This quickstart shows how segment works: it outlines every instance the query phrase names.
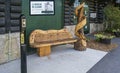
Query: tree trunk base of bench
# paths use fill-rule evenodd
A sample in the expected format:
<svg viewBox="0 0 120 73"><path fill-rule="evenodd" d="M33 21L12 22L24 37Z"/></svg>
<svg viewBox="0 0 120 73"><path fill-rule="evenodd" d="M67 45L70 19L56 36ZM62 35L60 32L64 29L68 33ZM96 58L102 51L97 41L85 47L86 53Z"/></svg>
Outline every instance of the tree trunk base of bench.
<svg viewBox="0 0 120 73"><path fill-rule="evenodd" d="M51 51L51 46L43 46L45 47L41 47L37 48L37 52L40 57L45 56L46 56L50 55Z"/></svg>
<svg viewBox="0 0 120 73"><path fill-rule="evenodd" d="M78 41L74 43L74 49L80 51L85 51L86 49L86 47L82 46L80 42L81 41Z"/></svg>

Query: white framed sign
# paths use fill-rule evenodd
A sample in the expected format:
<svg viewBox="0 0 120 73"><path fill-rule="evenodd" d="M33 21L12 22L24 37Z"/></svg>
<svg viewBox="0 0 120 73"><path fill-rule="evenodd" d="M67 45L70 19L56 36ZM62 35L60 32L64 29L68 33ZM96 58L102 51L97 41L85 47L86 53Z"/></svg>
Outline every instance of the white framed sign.
<svg viewBox="0 0 120 73"><path fill-rule="evenodd" d="M54 15L54 11L55 13L54 8L54 0L30 0L30 15Z"/></svg>
<svg viewBox="0 0 120 73"><path fill-rule="evenodd" d="M97 16L97 14L95 13L90 13L90 17L92 18L96 18Z"/></svg>

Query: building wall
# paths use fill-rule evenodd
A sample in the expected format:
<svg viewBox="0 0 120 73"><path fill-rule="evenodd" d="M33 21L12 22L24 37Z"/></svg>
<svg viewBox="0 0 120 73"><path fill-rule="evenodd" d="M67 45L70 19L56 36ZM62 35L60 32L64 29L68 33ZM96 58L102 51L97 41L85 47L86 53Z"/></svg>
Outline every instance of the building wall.
<svg viewBox="0 0 120 73"><path fill-rule="evenodd" d="M26 17L27 21L27 26L26 37L27 35L26 39L28 48L27 52L28 50L28 52L33 51L30 47L29 49L29 36L32 31L36 29L48 30L49 29L60 29L62 28L64 24L63 23L64 20L62 19L64 18L63 15L63 1L65 0L54 0L55 2L55 15L51 15L47 16L49 15L39 16L41 15L37 16L30 16L29 11L30 13L29 9L30 11L29 5L30 7L29 2L31 0L18 0L21 1L22 1L22 15L23 13ZM1 45L0 50L0 64L16 59L20 57L20 41L19 32L15 32L17 33L10 33L0 34L0 47ZM19 1L14 0L11 1L15 1L17 3ZM15 3L12 5L16 5Z"/></svg>
<svg viewBox="0 0 120 73"><path fill-rule="evenodd" d="M29 0L21 0L22 2L22 14L24 14L26 16L27 24L26 38L27 44L27 51L30 52L34 51L33 49L29 47L29 36L32 31L36 29L48 30L49 29L59 29L63 28L64 24L64 8L63 10L64 6L64 0L54 0L55 2L55 15L43 16L32 16L28 13L30 13L29 2ZM0 47L1 45L0 50L0 64L16 59L20 57L20 42L19 38L20 40L19 34L21 33L17 32L16 33L12 33L0 34ZM103 26L102 24L97 24L91 23L90 26L90 33L94 33L93 32L101 30ZM65 28L66 28L72 33L73 37L75 37L74 32L75 25L70 25L72 26L65 26ZM15 1L17 0L13 0Z"/></svg>
<svg viewBox="0 0 120 73"><path fill-rule="evenodd" d="M90 24L90 33L92 33L104 30L104 25L103 24L91 23Z"/></svg>
<svg viewBox="0 0 120 73"><path fill-rule="evenodd" d="M42 15L35 16L31 16L30 13L30 9L29 5L30 7L29 1L31 0L22 0L22 12L26 17L27 21L27 25L26 38L27 43L28 47L28 50L27 51L29 52L34 50L30 48L29 45L29 36L32 31L36 29L48 30L49 29L61 29L63 26L63 7L62 3L63 5L63 0L54 0L55 2L55 15L44 15L40 16Z"/></svg>
<svg viewBox="0 0 120 73"><path fill-rule="evenodd" d="M64 28L68 30L72 35L75 39L76 38L75 33L75 26L77 25L72 25L68 26L64 26Z"/></svg>
<svg viewBox="0 0 120 73"><path fill-rule="evenodd" d="M9 34L4 34L0 35L0 64L13 60L14 60L20 57L20 46L19 33L11 33Z"/></svg>
<svg viewBox="0 0 120 73"><path fill-rule="evenodd" d="M21 0L0 0L0 64L16 59L20 57L20 48L19 33L19 28L20 24L19 23L19 19L21 12Z"/></svg>

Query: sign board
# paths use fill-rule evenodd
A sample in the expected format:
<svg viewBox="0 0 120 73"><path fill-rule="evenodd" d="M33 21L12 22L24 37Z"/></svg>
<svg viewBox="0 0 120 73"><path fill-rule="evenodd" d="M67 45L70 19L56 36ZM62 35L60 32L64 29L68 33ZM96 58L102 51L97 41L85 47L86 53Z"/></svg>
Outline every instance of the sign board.
<svg viewBox="0 0 120 73"><path fill-rule="evenodd" d="M30 0L30 15L54 15L54 11L55 13L54 8L54 0Z"/></svg>
<svg viewBox="0 0 120 73"><path fill-rule="evenodd" d="M92 18L96 18L97 14L96 16L96 13L90 13L90 17Z"/></svg>

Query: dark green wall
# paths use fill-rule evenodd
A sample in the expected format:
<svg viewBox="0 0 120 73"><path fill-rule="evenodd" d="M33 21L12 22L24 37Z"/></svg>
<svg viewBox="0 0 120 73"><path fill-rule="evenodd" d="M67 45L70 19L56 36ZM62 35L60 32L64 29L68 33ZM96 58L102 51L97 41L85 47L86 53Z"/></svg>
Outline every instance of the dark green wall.
<svg viewBox="0 0 120 73"><path fill-rule="evenodd" d="M32 31L36 29L48 30L49 29L61 29L63 26L63 17L64 19L63 14L63 0L54 0L55 2L55 15L47 16L30 16L29 11L30 7L29 9L29 0L22 0L22 13L26 16L27 22L27 27L26 34L27 38L26 36L27 45L29 46L28 41L29 43L29 36ZM28 47L29 48L28 51L30 52L32 49Z"/></svg>

